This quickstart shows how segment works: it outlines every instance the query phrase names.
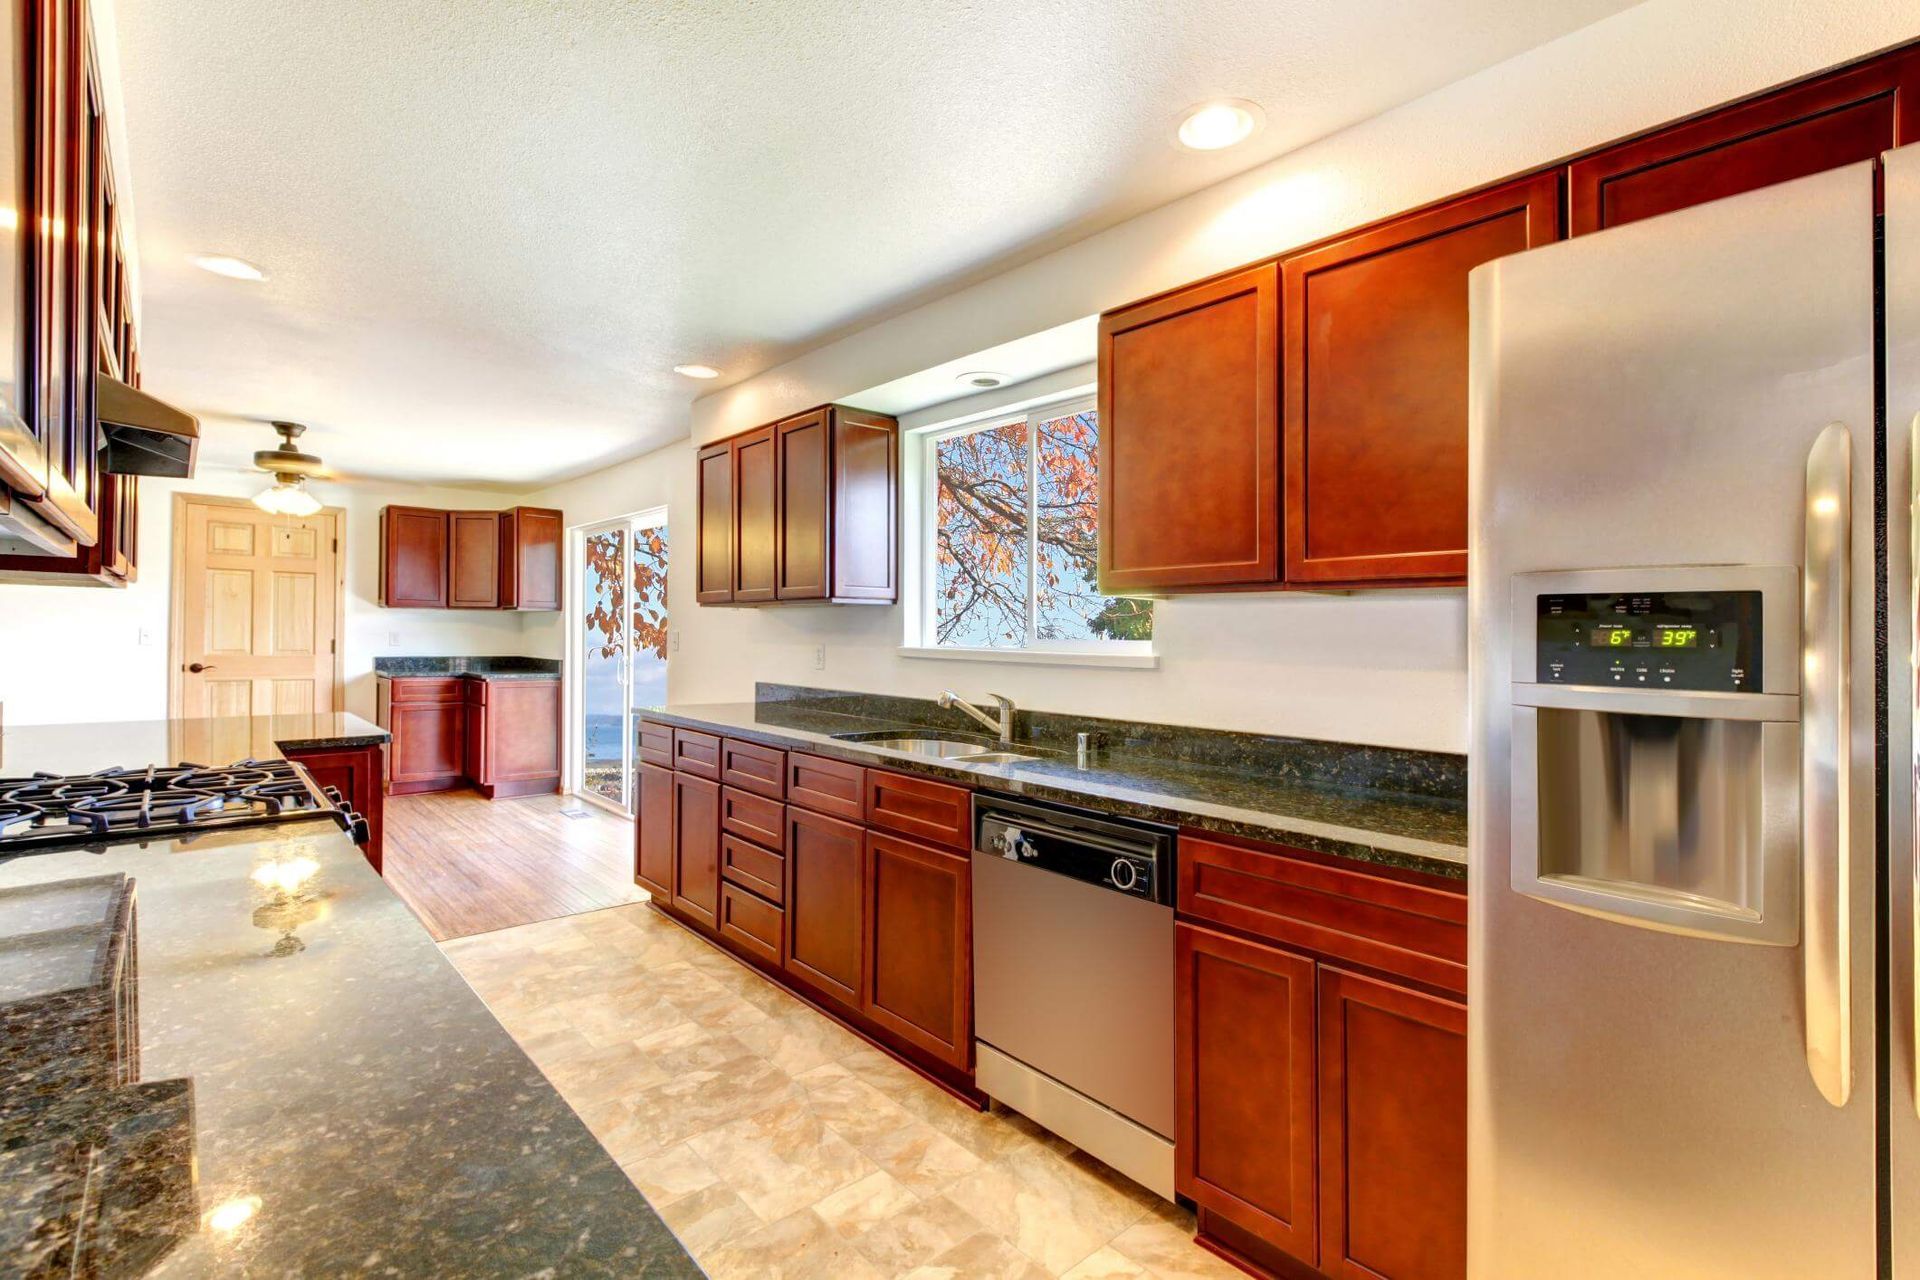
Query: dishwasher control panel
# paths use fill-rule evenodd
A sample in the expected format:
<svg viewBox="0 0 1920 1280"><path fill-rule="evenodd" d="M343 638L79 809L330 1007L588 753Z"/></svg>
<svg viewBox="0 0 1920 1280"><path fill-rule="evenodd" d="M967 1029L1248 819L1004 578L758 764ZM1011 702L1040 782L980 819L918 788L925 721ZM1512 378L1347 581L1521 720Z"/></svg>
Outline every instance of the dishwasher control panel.
<svg viewBox="0 0 1920 1280"><path fill-rule="evenodd" d="M974 808L976 854L1002 858L1134 897L1167 904L1172 904L1175 829L1066 807L976 793Z"/></svg>

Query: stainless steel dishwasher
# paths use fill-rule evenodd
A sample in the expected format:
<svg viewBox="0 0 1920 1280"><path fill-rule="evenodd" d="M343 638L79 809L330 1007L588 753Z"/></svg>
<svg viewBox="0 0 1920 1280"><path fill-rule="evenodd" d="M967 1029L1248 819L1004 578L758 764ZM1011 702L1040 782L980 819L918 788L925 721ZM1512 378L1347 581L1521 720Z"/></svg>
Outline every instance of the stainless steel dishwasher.
<svg viewBox="0 0 1920 1280"><path fill-rule="evenodd" d="M1165 1197L1172 1200L1175 1079L1174 829L1052 804L977 793L974 802L973 897L977 1080L981 1090Z"/></svg>

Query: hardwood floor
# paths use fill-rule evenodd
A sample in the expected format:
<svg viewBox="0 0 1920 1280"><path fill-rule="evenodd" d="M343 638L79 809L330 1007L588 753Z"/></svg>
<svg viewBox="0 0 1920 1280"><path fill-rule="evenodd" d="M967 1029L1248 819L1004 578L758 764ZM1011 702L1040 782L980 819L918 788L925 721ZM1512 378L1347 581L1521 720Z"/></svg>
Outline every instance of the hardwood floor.
<svg viewBox="0 0 1920 1280"><path fill-rule="evenodd" d="M632 822L572 796L542 795L489 801L468 790L411 796L388 797L385 808L385 878L437 939L442 941L644 900L645 894L634 885ZM585 809L588 818L568 818L562 809Z"/></svg>

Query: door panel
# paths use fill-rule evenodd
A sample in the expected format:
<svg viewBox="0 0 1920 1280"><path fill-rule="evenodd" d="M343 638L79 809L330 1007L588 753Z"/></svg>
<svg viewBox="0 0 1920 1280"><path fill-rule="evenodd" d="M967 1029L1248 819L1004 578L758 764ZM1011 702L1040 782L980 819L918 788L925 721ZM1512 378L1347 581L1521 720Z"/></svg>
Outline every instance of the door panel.
<svg viewBox="0 0 1920 1280"><path fill-rule="evenodd" d="M867 835L867 970L863 1011L877 1024L958 1068L967 1069L972 1059L970 935L971 931L970 858L937 850L871 830Z"/></svg>
<svg viewBox="0 0 1920 1280"><path fill-rule="evenodd" d="M1102 316L1099 362L1100 588L1106 593L1278 582L1281 573L1278 271L1270 263Z"/></svg>
<svg viewBox="0 0 1920 1280"><path fill-rule="evenodd" d="M672 894L674 821L673 814L674 789L672 772L666 768L643 762L638 768L636 880L661 902L671 902Z"/></svg>
<svg viewBox="0 0 1920 1280"><path fill-rule="evenodd" d="M717 927L720 875L719 840L719 784L683 774L675 774L673 907L710 929Z"/></svg>
<svg viewBox="0 0 1920 1280"><path fill-rule="evenodd" d="M176 714L184 716L298 714L335 711L338 692L334 678L337 640L338 562L334 530L337 517L329 512L298 520L271 515L247 505L228 505L190 497L178 504L181 570L176 580Z"/></svg>
<svg viewBox="0 0 1920 1280"><path fill-rule="evenodd" d="M580 760L579 784L584 792L625 808L629 800L626 791L630 750L626 636L623 628L628 611L627 570L627 528L617 526L587 529L584 533L580 612L574 624L581 627Z"/></svg>
<svg viewBox="0 0 1920 1280"><path fill-rule="evenodd" d="M701 604L728 603L733 597L734 555L734 501L732 453L730 444L722 443L699 450L697 465L698 499L696 601Z"/></svg>
<svg viewBox="0 0 1920 1280"><path fill-rule="evenodd" d="M777 424L773 431L777 451L779 492L778 595L780 599L818 599L827 596L831 517L829 491L831 482L829 410L821 409Z"/></svg>
<svg viewBox="0 0 1920 1280"><path fill-rule="evenodd" d="M449 536L450 558L448 601L449 607L487 609L498 607L500 578L500 522L498 512L472 511L449 512Z"/></svg>
<svg viewBox="0 0 1920 1280"><path fill-rule="evenodd" d="M1321 1269L1339 1280L1459 1280L1466 1272L1466 1008L1461 1004L1324 966L1319 971L1319 1038L1318 1043Z"/></svg>
<svg viewBox="0 0 1920 1280"><path fill-rule="evenodd" d="M1314 964L1310 959L1273 947L1246 942L1182 923L1176 928L1178 1124L1175 1185L1182 1194L1312 1266L1317 1258L1314 1066Z"/></svg>
<svg viewBox="0 0 1920 1280"><path fill-rule="evenodd" d="M1289 581L1330 583L1465 578L1467 485L1468 271L1483 262L1559 238L1559 177L1548 173L1387 222L1282 261L1285 370L1286 575Z"/></svg>
<svg viewBox="0 0 1920 1280"><path fill-rule="evenodd" d="M855 824L789 806L787 866L787 950L782 963L788 972L850 1008L858 1009L863 993L863 922L865 905L864 832Z"/></svg>
<svg viewBox="0 0 1920 1280"><path fill-rule="evenodd" d="M1474 273L1474 573L1469 579L1472 791L1468 826L1476 897L1470 931L1469 1275L1478 1278L1549 1275L1578 1280L1661 1274L1716 1280L1865 1280L1875 1274L1875 885L1874 240L1875 173L1862 163L1498 260ZM1654 932L1564 910L1504 889L1513 876L1513 574L1640 565L1802 565L1809 447L1835 421L1853 428L1851 665L1848 860L1853 1097L1838 1109L1824 1100L1809 1070L1803 1012L1807 983L1801 948L1735 944Z"/></svg>
<svg viewBox="0 0 1920 1280"><path fill-rule="evenodd" d="M733 440L734 538L734 572L732 598L735 603L764 602L776 599L776 561L778 508L775 448L771 429L761 429Z"/></svg>
<svg viewBox="0 0 1920 1280"><path fill-rule="evenodd" d="M396 506L388 506L382 510L382 534L380 596L383 606L398 608L444 608L448 602L448 513L443 510Z"/></svg>

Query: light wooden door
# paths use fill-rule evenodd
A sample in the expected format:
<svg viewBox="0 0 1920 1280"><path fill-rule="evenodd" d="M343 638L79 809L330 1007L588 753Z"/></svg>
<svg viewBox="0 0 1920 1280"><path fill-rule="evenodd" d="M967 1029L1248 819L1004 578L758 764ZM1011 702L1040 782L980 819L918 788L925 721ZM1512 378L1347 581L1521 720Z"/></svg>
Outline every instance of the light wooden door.
<svg viewBox="0 0 1920 1280"><path fill-rule="evenodd" d="M177 715L187 717L306 714L335 711L338 613L337 513L327 512L300 519L271 515L248 504L216 503L187 497L176 522L178 572L175 579Z"/></svg>

